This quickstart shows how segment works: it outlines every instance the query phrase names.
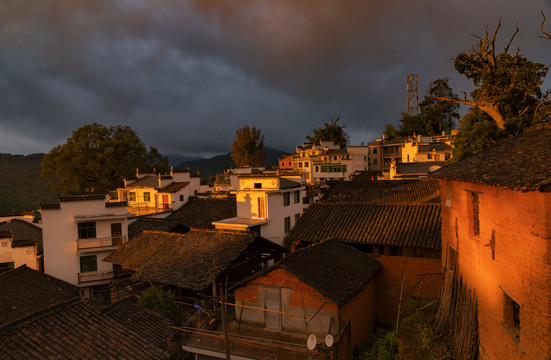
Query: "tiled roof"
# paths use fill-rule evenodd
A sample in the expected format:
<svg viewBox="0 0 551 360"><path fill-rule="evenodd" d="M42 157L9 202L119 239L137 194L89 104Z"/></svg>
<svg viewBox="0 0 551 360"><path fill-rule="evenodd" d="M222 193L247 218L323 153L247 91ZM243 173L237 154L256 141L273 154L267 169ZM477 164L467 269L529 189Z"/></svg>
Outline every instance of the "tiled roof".
<svg viewBox="0 0 551 360"><path fill-rule="evenodd" d="M161 231L170 232L183 232L185 226L180 224L179 220L171 220L152 218L139 218L128 226L128 236L130 240L145 230Z"/></svg>
<svg viewBox="0 0 551 360"><path fill-rule="evenodd" d="M185 204L166 218L166 220L173 221L178 221L182 224L188 227L201 228L214 228L211 222L238 216L237 215L237 207L235 198L190 198Z"/></svg>
<svg viewBox="0 0 551 360"><path fill-rule="evenodd" d="M0 352L3 358L16 359L162 359L169 358L167 348L168 339L171 335L170 321L162 316L130 304L131 309L121 308L122 314L115 315L116 310L110 313L101 314L84 302L79 302L61 307L44 314L39 314L30 321L9 329L4 329L4 333L0 337ZM160 347L159 337L165 337L167 341ZM122 315L128 316L126 321L122 321ZM130 315L131 311L136 314Z"/></svg>
<svg viewBox="0 0 551 360"><path fill-rule="evenodd" d="M69 196L61 197L59 198L60 202L78 201L97 200L105 200L106 198L106 193L100 193L102 192L98 193L86 193L70 194Z"/></svg>
<svg viewBox="0 0 551 360"><path fill-rule="evenodd" d="M429 162L424 162L402 163L396 163L396 170L397 174L427 174L440 168L447 163L444 161L433 161Z"/></svg>
<svg viewBox="0 0 551 360"><path fill-rule="evenodd" d="M543 124L527 130L510 140L476 154L468 158L445 167L433 173L432 176L438 178L457 180L503 187L515 190L526 191L534 191L539 189L543 186L551 183L551 167L549 166L551 157L551 124Z"/></svg>
<svg viewBox="0 0 551 360"><path fill-rule="evenodd" d="M158 176L156 175L146 175L141 178L134 180L127 180L127 184L126 188L137 187L146 187L155 188L159 187L159 183Z"/></svg>
<svg viewBox="0 0 551 360"><path fill-rule="evenodd" d="M379 171L371 171L365 170L367 171L362 171L356 175L350 180L355 181L372 181L377 180L378 176L382 175L383 174Z"/></svg>
<svg viewBox="0 0 551 360"><path fill-rule="evenodd" d="M186 186L190 184L190 182L174 182L162 188L159 192L170 193L174 193L186 187Z"/></svg>
<svg viewBox="0 0 551 360"><path fill-rule="evenodd" d="M316 242L328 239L336 239L348 243L357 243L362 244L441 249L441 233L440 204L375 204L348 202L316 203L309 206L300 220L285 239L285 245L289 247L298 242Z"/></svg>
<svg viewBox="0 0 551 360"><path fill-rule="evenodd" d="M0 231L9 231L13 234L13 238L12 247L31 246L36 243L37 247L38 253L42 253L42 229L39 227L29 222L23 220L17 219L13 219L10 221L0 222Z"/></svg>
<svg viewBox="0 0 551 360"><path fill-rule="evenodd" d="M449 144L440 142L438 143L430 143L429 146L430 151L441 151L452 150L452 148Z"/></svg>
<svg viewBox="0 0 551 360"><path fill-rule="evenodd" d="M29 268L24 265L13 270L0 274L0 328L13 321L43 310L72 299L78 298L78 288L70 284L45 274Z"/></svg>
<svg viewBox="0 0 551 360"><path fill-rule="evenodd" d="M298 182L283 178L281 178L280 181L280 189L285 189L301 187L303 185L299 182Z"/></svg>
<svg viewBox="0 0 551 360"><path fill-rule="evenodd" d="M253 275L244 281L245 282L263 275L277 267L281 267L318 291L341 306L345 304L355 295L364 288L382 267L379 262L355 248L334 240L327 240L295 251L273 266Z"/></svg>
<svg viewBox="0 0 551 360"><path fill-rule="evenodd" d="M258 236L253 233L237 231L221 230L191 229L187 234L180 234L163 232L145 231L115 251L104 260L129 269L138 270L130 279L172 285L196 291L201 291L211 285L212 281L232 263Z"/></svg>
<svg viewBox="0 0 551 360"><path fill-rule="evenodd" d="M350 181L337 181L329 183L329 187L324 193L322 200L324 202L338 202L347 201L386 204L397 203L411 203L440 202L440 187L439 180L427 179L417 180Z"/></svg>

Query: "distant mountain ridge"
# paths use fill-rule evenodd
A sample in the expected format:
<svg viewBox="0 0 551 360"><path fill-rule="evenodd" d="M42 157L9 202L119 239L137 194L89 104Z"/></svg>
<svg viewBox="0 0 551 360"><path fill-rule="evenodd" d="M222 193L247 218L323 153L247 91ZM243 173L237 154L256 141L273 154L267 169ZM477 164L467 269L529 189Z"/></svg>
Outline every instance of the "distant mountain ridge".
<svg viewBox="0 0 551 360"><path fill-rule="evenodd" d="M183 162L174 169L183 170L189 168L190 174L195 174L199 172L200 177L205 180L209 180L209 177L223 172L227 169L237 167L231 157L231 152L223 155L218 155L208 159L203 159ZM275 149L266 147L263 149L266 152L265 163L267 167L278 165L278 159L290 153Z"/></svg>

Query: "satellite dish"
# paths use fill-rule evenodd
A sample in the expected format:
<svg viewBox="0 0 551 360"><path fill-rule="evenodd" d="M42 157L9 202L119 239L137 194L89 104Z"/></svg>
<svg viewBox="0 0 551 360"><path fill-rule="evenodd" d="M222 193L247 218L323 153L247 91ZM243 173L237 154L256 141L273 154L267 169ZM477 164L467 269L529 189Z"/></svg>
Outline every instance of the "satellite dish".
<svg viewBox="0 0 551 360"><path fill-rule="evenodd" d="M334 339L332 335L331 334L327 334L325 338L325 344L328 348L329 347L333 346L334 342Z"/></svg>
<svg viewBox="0 0 551 360"><path fill-rule="evenodd" d="M313 334L312 334L308 336L307 344L307 348L310 350L314 350L317 344L317 339L315 335Z"/></svg>

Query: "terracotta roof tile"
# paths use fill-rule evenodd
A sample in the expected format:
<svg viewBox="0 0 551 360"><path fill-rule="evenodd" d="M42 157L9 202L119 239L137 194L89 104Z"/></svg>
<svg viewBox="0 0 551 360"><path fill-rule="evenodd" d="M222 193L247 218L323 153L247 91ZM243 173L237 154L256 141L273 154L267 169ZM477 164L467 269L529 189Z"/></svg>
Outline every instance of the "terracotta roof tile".
<svg viewBox="0 0 551 360"><path fill-rule="evenodd" d="M39 254L42 252L42 229L39 227L29 222L23 220L17 219L13 219L9 221L0 222L0 231L10 231L13 235L13 240L12 247L25 246L30 246L36 243Z"/></svg>
<svg viewBox="0 0 551 360"><path fill-rule="evenodd" d="M241 284L245 283L266 273L276 268L281 267L318 291L331 300L341 306L345 304L355 295L365 287L382 267L379 262L355 248L334 240L326 240L293 252L279 262L270 267L259 272L244 280Z"/></svg>
<svg viewBox="0 0 551 360"><path fill-rule="evenodd" d="M358 243L362 244L441 249L441 233L440 204L372 204L360 202L326 202L311 205L285 239L285 245L288 247L300 241L311 242L316 242L328 239L336 239L348 243Z"/></svg>
<svg viewBox="0 0 551 360"><path fill-rule="evenodd" d="M120 308L103 314L98 312L84 302L80 302L72 304L61 306L49 312L39 315L27 322L12 328L5 328L0 339L0 352L5 358L16 359L63 359L161 359L168 358L167 341L161 344L160 338L168 339L171 335L170 321L162 316L130 304L124 306L134 308ZM126 321L122 321L124 316L128 316ZM116 315L120 310L121 314Z"/></svg>
<svg viewBox="0 0 551 360"><path fill-rule="evenodd" d="M440 202L440 187L439 180L427 179L422 180L366 181L338 181L329 183L329 187L324 193L322 200L324 202L338 202L347 201L385 204L398 203L411 203Z"/></svg>
<svg viewBox="0 0 551 360"><path fill-rule="evenodd" d="M485 184L523 191L534 191L539 189L543 186L551 183L551 168L549 164L551 157L551 124L541 124L525 131L521 134L505 142L460 161L442 168L431 174L433 177Z"/></svg>
<svg viewBox="0 0 551 360"><path fill-rule="evenodd" d="M226 199L214 198L190 198L186 203L173 213L166 218L166 220L173 221L179 221L180 223L189 227L200 228L214 228L211 222L238 216L237 215L237 207L235 198Z"/></svg>
<svg viewBox="0 0 551 360"><path fill-rule="evenodd" d="M78 298L78 288L61 280L29 268L24 265L13 270L0 274L0 327L36 312L43 310L72 299Z"/></svg>
<svg viewBox="0 0 551 360"><path fill-rule="evenodd" d="M246 232L221 230L191 229L187 234L181 234L149 231L145 231L125 244L106 258L105 261L120 265L125 268L136 270L131 280L146 281L176 286L197 291L201 291L211 285L212 281L232 263L258 236L252 233Z"/></svg>

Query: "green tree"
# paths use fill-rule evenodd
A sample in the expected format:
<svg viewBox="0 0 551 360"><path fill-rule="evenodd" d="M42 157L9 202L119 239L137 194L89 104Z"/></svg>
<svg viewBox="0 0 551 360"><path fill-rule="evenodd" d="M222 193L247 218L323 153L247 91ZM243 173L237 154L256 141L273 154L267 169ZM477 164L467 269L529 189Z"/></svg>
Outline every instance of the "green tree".
<svg viewBox="0 0 551 360"><path fill-rule="evenodd" d="M499 129L495 121L489 115L478 108L474 108L461 119L461 127L454 141L453 162L457 161L488 148L505 139L500 133Z"/></svg>
<svg viewBox="0 0 551 360"><path fill-rule="evenodd" d="M175 302L175 297L171 290L166 292L161 288L155 285L151 286L143 292L138 300L137 305L154 311L170 319L178 326L182 324L181 314Z"/></svg>
<svg viewBox="0 0 551 360"><path fill-rule="evenodd" d="M383 133L383 134L385 137L390 139L398 137L399 131L394 125L390 124L386 124L385 126L385 130Z"/></svg>
<svg viewBox="0 0 551 360"><path fill-rule="evenodd" d="M339 144L340 148L345 148L348 143L348 134L344 130L345 126L339 124L340 119L340 115L335 118L330 120L330 123L324 123L324 128L320 127L313 129L313 135L306 136L306 139L311 143L318 143L321 141L331 141L335 144Z"/></svg>
<svg viewBox="0 0 551 360"><path fill-rule="evenodd" d="M455 121L459 119L459 104L441 99L444 97L451 99L458 99L457 95L453 93L451 88L448 83L449 79L447 78L435 79L430 83L427 94L419 105L422 117L425 124L425 132L427 135L438 134L444 131L448 132L453 129Z"/></svg>
<svg viewBox="0 0 551 360"><path fill-rule="evenodd" d="M233 142L232 147L233 150L231 156L233 160L238 167L251 166L263 166L265 157L266 155L263 149L264 143L264 135L261 134L261 130L253 126L252 128L246 125L236 130L236 136Z"/></svg>
<svg viewBox="0 0 551 360"><path fill-rule="evenodd" d="M64 195L74 192L91 191L105 191L115 189L123 185L123 179L133 176L138 168L146 173L155 170L162 172L168 170L168 159L160 154L156 148L152 147L148 150L143 142L129 126L117 126L107 127L96 123L82 126L73 132L71 137L67 139L65 143L58 145L45 155L41 165L41 177L51 180L51 186L53 190L59 190Z"/></svg>

